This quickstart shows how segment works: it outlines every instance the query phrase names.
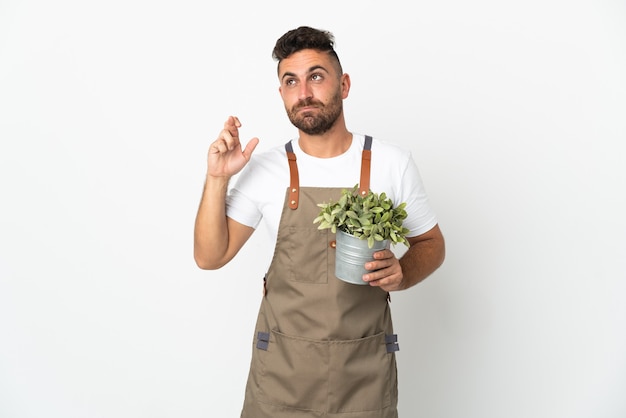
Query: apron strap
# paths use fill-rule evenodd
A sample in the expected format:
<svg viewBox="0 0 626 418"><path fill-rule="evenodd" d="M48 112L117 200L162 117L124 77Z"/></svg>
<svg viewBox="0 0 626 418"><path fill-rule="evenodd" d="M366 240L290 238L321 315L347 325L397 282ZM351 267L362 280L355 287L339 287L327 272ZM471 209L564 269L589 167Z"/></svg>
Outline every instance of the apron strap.
<svg viewBox="0 0 626 418"><path fill-rule="evenodd" d="M364 147L362 152L361 171L359 193L363 196L367 195L370 189L370 179L371 157L371 153L372 137L366 135L365 140Z"/></svg>
<svg viewBox="0 0 626 418"><path fill-rule="evenodd" d="M290 172L289 200L288 204L290 209L294 210L298 208L299 198L299 175L296 160L296 156L293 150L292 142L290 141L285 144L285 148L288 160ZM371 136L366 135L362 155L359 193L364 196L369 192L370 186L371 152L372 140Z"/></svg>
<svg viewBox="0 0 626 418"><path fill-rule="evenodd" d="M292 145L290 140L285 145L289 165L290 173L289 200L289 208L293 210L298 209L299 195L299 177L298 170L296 162L296 155L294 154Z"/></svg>

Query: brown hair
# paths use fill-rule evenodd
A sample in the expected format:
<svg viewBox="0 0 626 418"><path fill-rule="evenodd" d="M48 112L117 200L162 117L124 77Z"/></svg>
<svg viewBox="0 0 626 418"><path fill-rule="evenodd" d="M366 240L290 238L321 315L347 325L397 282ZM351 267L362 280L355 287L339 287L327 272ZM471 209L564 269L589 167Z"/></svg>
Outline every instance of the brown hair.
<svg viewBox="0 0 626 418"><path fill-rule="evenodd" d="M287 32L278 39L273 50L272 57L280 64L281 61L295 53L305 49L313 49L319 51L326 52L336 60L340 75L342 72L342 67L338 56L334 49L334 37L332 33L327 31L317 29L306 26L302 26Z"/></svg>

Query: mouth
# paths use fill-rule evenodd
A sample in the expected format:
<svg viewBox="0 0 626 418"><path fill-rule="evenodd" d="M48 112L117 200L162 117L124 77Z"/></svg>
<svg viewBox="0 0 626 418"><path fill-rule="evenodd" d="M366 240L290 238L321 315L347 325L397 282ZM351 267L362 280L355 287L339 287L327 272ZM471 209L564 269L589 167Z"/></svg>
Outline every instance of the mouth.
<svg viewBox="0 0 626 418"><path fill-rule="evenodd" d="M301 113L309 113L314 111L318 109L318 107L313 105L307 105L305 106L301 106L297 108L296 107L296 112Z"/></svg>
<svg viewBox="0 0 626 418"><path fill-rule="evenodd" d="M311 99L301 101L295 108L295 112L303 112L312 111L317 109L321 107L319 103L317 103Z"/></svg>

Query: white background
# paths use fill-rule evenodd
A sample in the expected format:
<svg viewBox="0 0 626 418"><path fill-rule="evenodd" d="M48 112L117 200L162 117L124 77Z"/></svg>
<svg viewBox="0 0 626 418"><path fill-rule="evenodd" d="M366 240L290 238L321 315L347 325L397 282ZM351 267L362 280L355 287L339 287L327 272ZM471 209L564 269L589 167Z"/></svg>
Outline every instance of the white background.
<svg viewBox="0 0 626 418"><path fill-rule="evenodd" d="M251 350L253 327L261 294L261 279L270 251L262 228L230 265L216 272L199 271L192 258L193 223L203 183L207 148L230 113L241 117L243 138L260 137L259 151L284 142L296 134L284 114L271 53L275 40L287 30L307 24L334 32L344 68L352 77L352 91L345 103L348 128L409 147L419 166L447 242L447 260L441 269L417 287L391 296L400 345L400 413L403 418L622 418L626 416L626 181L624 142L626 138L626 2L582 0L370 2L364 1L277 2L0 0L0 418L186 418L239 416Z"/></svg>

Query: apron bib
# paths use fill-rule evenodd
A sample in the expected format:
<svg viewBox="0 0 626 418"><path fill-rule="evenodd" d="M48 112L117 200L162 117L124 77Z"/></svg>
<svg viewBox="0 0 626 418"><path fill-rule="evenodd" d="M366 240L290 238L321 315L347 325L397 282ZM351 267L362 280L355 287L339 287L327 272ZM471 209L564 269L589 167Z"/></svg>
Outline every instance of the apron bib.
<svg viewBox="0 0 626 418"><path fill-rule="evenodd" d="M313 222L320 209L316 204L339 199L342 188L299 188L296 159L289 142L286 146L292 182L286 193L273 259L265 278L265 289L257 320L252 357L241 418L308 418L312 417L397 418L397 378L395 354L398 347L392 324L387 292L374 287L346 283L334 276L335 252L335 236L329 229L319 230ZM366 137L361 170L361 190L369 190L369 164L371 137Z"/></svg>

